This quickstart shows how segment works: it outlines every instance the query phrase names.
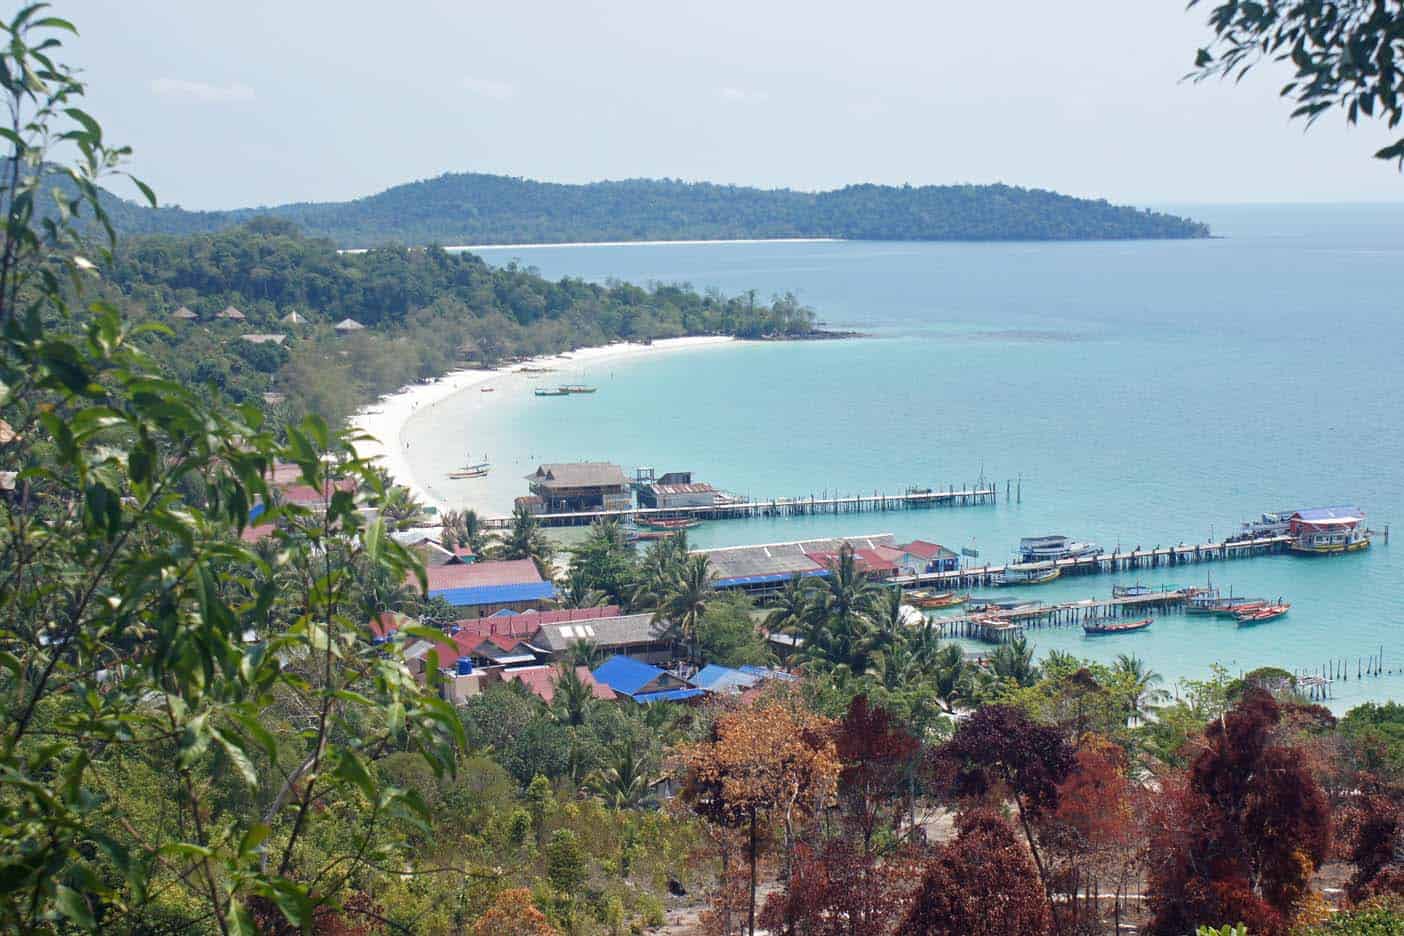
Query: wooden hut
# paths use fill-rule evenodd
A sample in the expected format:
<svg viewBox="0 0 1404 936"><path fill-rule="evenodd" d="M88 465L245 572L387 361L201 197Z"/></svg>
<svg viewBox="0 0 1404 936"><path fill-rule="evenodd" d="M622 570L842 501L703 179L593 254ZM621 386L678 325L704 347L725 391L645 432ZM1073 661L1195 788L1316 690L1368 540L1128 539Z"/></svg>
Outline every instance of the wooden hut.
<svg viewBox="0 0 1404 936"><path fill-rule="evenodd" d="M186 306L182 306L171 314L172 319L184 321L192 321L198 319L198 315Z"/></svg>
<svg viewBox="0 0 1404 936"><path fill-rule="evenodd" d="M365 326L358 322L348 317L337 323L334 327L337 333L343 335L349 334L357 331L364 330Z"/></svg>
<svg viewBox="0 0 1404 936"><path fill-rule="evenodd" d="M243 321L247 318L240 310L230 304L224 308L216 317L220 319L235 321Z"/></svg>

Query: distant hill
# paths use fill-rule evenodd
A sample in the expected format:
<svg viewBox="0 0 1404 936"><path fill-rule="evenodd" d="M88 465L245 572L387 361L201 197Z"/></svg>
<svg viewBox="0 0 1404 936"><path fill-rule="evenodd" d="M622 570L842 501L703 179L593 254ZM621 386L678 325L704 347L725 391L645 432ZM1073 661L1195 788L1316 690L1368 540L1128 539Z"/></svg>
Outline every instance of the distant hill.
<svg viewBox="0 0 1404 936"><path fill-rule="evenodd" d="M112 196L107 203L118 230L131 234L154 233L181 234L213 232L264 214L295 222L309 235L331 238L340 246L498 244L604 241L809 237L885 240L1005 241L1011 240L1173 239L1207 237L1208 226L1188 219L1040 190L998 185L898 187L863 184L817 193L659 180L632 180L572 185L464 172L401 185L368 197L338 203L297 203L265 208L196 213L177 208L150 209Z"/></svg>

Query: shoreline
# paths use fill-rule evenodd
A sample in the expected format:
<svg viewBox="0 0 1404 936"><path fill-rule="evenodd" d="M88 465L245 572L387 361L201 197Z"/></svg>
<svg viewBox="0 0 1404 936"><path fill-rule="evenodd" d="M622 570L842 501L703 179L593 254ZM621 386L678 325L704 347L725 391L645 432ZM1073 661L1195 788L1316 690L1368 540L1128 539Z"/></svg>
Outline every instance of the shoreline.
<svg viewBox="0 0 1404 936"><path fill-rule="evenodd" d="M550 242L538 242L507 244L486 244L448 245L441 248L447 252L459 252L488 250L636 246L683 246L738 245L776 243L796 244L815 243L836 243L847 239L834 237L779 237L775 238L750 238L620 241ZM338 247L339 254L361 254L377 248L371 247Z"/></svg>
<svg viewBox="0 0 1404 936"><path fill-rule="evenodd" d="M354 443L357 454L383 468L397 484L404 486L424 505L436 508L440 513L452 509L474 508L486 516L480 506L467 501L452 503L434 495L415 476L404 446L403 433L408 422L422 407L427 408L474 388L482 391L526 368L559 366L569 364L587 364L673 351L730 344L740 340L730 336L705 335L656 340L651 343L623 342L540 356L491 369L469 368L450 372L429 382L407 385L357 410L347 422L356 433L371 437Z"/></svg>

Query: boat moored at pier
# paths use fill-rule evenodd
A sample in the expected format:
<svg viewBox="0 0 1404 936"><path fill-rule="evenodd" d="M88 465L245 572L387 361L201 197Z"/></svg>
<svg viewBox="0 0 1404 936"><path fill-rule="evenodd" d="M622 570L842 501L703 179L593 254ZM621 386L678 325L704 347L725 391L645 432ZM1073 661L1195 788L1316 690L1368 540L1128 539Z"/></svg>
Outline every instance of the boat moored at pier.
<svg viewBox="0 0 1404 936"><path fill-rule="evenodd" d="M1061 571L1054 562L1049 561L1043 562L1027 562L1011 564L1005 567L999 583L1006 586L1042 584L1053 581L1060 577Z"/></svg>
<svg viewBox="0 0 1404 936"><path fill-rule="evenodd" d="M1364 513L1357 508L1345 506L1307 509L1294 512L1289 520L1287 533L1291 538L1287 548L1294 553L1304 555L1325 555L1366 550L1371 544L1370 532L1365 526Z"/></svg>
<svg viewBox="0 0 1404 936"><path fill-rule="evenodd" d="M1149 627L1153 622L1152 617L1128 622L1089 622L1082 625L1084 632L1086 636L1100 636L1129 633L1143 630Z"/></svg>
<svg viewBox="0 0 1404 936"><path fill-rule="evenodd" d="M1081 558L1103 554L1105 550L1097 544L1073 541L1067 536L1053 534L1043 536L1025 537L1020 540L1018 549L1019 561L1023 563L1033 563Z"/></svg>

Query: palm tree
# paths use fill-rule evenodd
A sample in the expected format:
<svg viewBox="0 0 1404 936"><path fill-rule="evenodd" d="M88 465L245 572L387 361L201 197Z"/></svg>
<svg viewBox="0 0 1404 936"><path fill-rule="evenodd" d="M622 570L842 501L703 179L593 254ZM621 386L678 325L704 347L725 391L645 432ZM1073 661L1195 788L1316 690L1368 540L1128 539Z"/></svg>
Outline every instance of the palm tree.
<svg viewBox="0 0 1404 936"><path fill-rule="evenodd" d="M590 586L582 570L574 569L565 577L560 590L560 603L564 608L577 609L600 607L606 603L607 597L604 593Z"/></svg>
<svg viewBox="0 0 1404 936"><path fill-rule="evenodd" d="M553 696L550 704L552 715L558 723L571 727L579 727L587 724L594 708L595 700L592 687L584 682L576 672L574 666L562 661L555 679Z"/></svg>
<svg viewBox="0 0 1404 936"><path fill-rule="evenodd" d="M571 642L566 648L563 662L571 667L582 666L592 668L601 660L602 652L596 642L588 639L581 639Z"/></svg>
<svg viewBox="0 0 1404 936"><path fill-rule="evenodd" d="M1033 652L1024 635L1013 639L1010 643L1001 645L995 650L990 659L991 670L995 677L1009 680L1021 687L1031 686L1038 681L1040 673L1033 661Z"/></svg>
<svg viewBox="0 0 1404 936"><path fill-rule="evenodd" d="M380 504L380 514L389 528L399 530L403 530L423 525L429 521L423 504L419 502L407 488L400 486L392 486L386 492Z"/></svg>
<svg viewBox="0 0 1404 936"><path fill-rule="evenodd" d="M768 632L794 634L805 626L812 619L815 607L814 598L814 591L810 583L802 576L794 575L776 597L773 606L764 619L764 624Z"/></svg>
<svg viewBox="0 0 1404 936"><path fill-rule="evenodd" d="M485 544L485 537L480 518L475 510L469 509L447 511L442 516L444 545L448 548L465 547L478 555L483 551Z"/></svg>
<svg viewBox="0 0 1404 936"><path fill-rule="evenodd" d="M676 578L688 557L684 534L656 541L644 555L638 577L629 597L630 608L640 610L657 608L664 600L670 588L670 583Z"/></svg>
<svg viewBox="0 0 1404 936"><path fill-rule="evenodd" d="M970 683L970 669L965 660L963 651L957 644L948 644L938 651L934 660L932 688L935 695L944 710L948 713L954 714L957 703L969 700L971 688Z"/></svg>
<svg viewBox="0 0 1404 936"><path fill-rule="evenodd" d="M678 631L688 648L689 660L695 660L695 644L698 627L709 603L715 595L714 576L707 555L696 555L688 558L681 566L667 585L667 591L654 616L654 620L668 620Z"/></svg>
<svg viewBox="0 0 1404 936"><path fill-rule="evenodd" d="M519 504L514 509L510 527L502 545L502 556L507 559L531 559L542 574L546 576L552 550L536 517L525 505Z"/></svg>
<svg viewBox="0 0 1404 936"><path fill-rule="evenodd" d="M637 751L634 739L630 736L609 748L604 764L591 775L587 782L587 788L604 802L607 807L616 810L636 809L645 806L653 796L653 788L659 778L651 769L650 761L646 754Z"/></svg>
<svg viewBox="0 0 1404 936"><path fill-rule="evenodd" d="M819 624L811 630L817 645L805 648L806 656L812 659L821 656L836 665L847 665L855 675L861 676L867 670L871 653L876 649L877 631L872 621L880 595L879 588L858 568L852 547L845 543L836 562L830 563L827 575L820 580L816 616Z"/></svg>
<svg viewBox="0 0 1404 936"><path fill-rule="evenodd" d="M1133 654L1119 654L1111 668L1132 721L1141 721L1144 715L1169 698L1169 694L1159 686L1163 681L1162 676L1146 665L1144 661Z"/></svg>

